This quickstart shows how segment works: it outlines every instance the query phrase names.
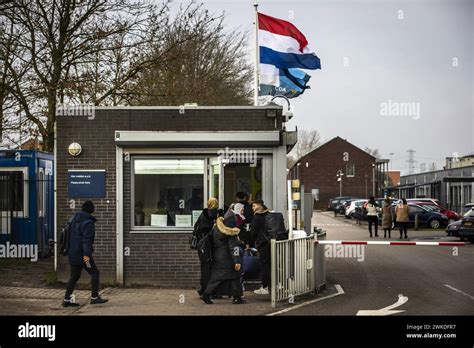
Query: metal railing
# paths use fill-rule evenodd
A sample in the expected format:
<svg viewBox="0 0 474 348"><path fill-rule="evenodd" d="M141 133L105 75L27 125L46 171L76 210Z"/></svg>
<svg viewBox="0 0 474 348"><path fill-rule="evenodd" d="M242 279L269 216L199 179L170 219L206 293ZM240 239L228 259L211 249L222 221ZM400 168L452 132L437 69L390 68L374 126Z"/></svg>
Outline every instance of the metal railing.
<svg viewBox="0 0 474 348"><path fill-rule="evenodd" d="M277 302L285 300L292 300L294 297L316 291L315 290L314 253L316 234L305 238L277 241L275 239L271 240L271 300L272 308L275 308Z"/></svg>

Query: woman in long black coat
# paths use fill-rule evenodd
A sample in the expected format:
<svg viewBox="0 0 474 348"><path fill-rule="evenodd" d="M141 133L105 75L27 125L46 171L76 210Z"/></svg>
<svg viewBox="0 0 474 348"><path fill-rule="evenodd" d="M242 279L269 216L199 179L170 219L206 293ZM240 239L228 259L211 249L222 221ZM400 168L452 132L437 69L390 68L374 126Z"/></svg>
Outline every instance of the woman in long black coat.
<svg viewBox="0 0 474 348"><path fill-rule="evenodd" d="M211 295L222 296L232 296L234 305L244 303L242 286L240 280L241 275L240 271L241 263L241 243L238 238L240 230L236 225L236 219L234 214L226 214L226 218L220 217L216 219L216 224L211 232L212 236L212 266L211 277L203 294L202 299L206 304L212 304L210 297Z"/></svg>
<svg viewBox="0 0 474 348"><path fill-rule="evenodd" d="M218 207L218 202L216 198L211 197L208 201L207 206L202 212L194 226L193 235L198 241L204 237L211 232L214 226L217 217L223 215L222 211ZM201 272L200 276L200 288L198 292L201 297L203 293L211 276L211 270L212 264L208 261L204 261L200 259Z"/></svg>

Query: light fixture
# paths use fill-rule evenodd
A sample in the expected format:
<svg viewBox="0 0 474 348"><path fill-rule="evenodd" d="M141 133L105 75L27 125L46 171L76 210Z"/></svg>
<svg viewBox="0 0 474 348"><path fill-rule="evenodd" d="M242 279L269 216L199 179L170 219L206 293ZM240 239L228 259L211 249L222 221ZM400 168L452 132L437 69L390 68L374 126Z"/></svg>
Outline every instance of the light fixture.
<svg viewBox="0 0 474 348"><path fill-rule="evenodd" d="M80 155L82 151L82 148L80 144L75 142L73 143L71 143L68 148L68 151L71 156L76 157Z"/></svg>

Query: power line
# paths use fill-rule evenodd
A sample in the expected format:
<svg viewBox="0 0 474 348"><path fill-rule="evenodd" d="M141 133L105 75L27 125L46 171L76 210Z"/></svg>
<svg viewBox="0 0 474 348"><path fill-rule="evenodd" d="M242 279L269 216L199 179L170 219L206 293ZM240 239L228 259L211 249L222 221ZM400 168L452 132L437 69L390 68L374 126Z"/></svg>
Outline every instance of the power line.
<svg viewBox="0 0 474 348"><path fill-rule="evenodd" d="M408 163L408 169L409 175L414 174L415 164L417 162L414 158L414 154L416 151L412 149L407 150L407 151L409 154L409 158L406 162Z"/></svg>

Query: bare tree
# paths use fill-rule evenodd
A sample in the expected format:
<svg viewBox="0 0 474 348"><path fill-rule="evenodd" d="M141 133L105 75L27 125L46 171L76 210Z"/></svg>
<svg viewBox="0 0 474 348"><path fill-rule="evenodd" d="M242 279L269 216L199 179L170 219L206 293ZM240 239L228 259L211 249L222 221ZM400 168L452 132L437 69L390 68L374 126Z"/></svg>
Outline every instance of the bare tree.
<svg viewBox="0 0 474 348"><path fill-rule="evenodd" d="M312 129L310 130L302 129L304 130L298 130L298 141L294 147L287 156L288 160L288 168L290 168L304 156L309 153L315 149L320 145L321 141L320 135L317 130Z"/></svg>
<svg viewBox="0 0 474 348"><path fill-rule="evenodd" d="M238 31L226 32L224 28L224 16L215 17L211 16L208 11L201 8L192 18L180 17L169 28L164 37L163 46L153 53L153 57L160 56L162 64L151 66L142 73L136 88L137 96L135 103L150 105L179 105L189 102L195 102L202 105L250 105L252 73L252 67L246 58L247 52L246 47L247 33ZM183 37L193 38L180 45L176 43ZM167 52L165 56L160 54L164 47ZM162 57L168 58L163 62Z"/></svg>
<svg viewBox="0 0 474 348"><path fill-rule="evenodd" d="M381 157L381 155L378 149L372 149L368 147L365 147L364 151L371 155L377 159L380 159Z"/></svg>
<svg viewBox="0 0 474 348"><path fill-rule="evenodd" d="M173 22L167 2L158 5L152 2L125 0L106 1L102 0L88 0L36 1L19 0L14 2L2 3L0 9L4 19L4 26L12 29L5 36L8 40L0 42L1 61L3 98L18 104L16 113L7 110L2 102L2 110L8 112L2 116L5 125L5 118L16 119L20 116L28 122L31 131L37 130L42 137L45 150L52 151L54 144L54 125L56 117L56 110L59 103L90 103L96 105L126 103L136 84L136 79L144 69L157 64L162 64L167 53L173 46L150 55L150 48L163 47L163 37ZM184 16L192 19L199 6L190 5L180 13L182 24ZM191 38L183 36L175 41L176 46L183 43ZM10 41L15 44L8 47Z"/></svg>

